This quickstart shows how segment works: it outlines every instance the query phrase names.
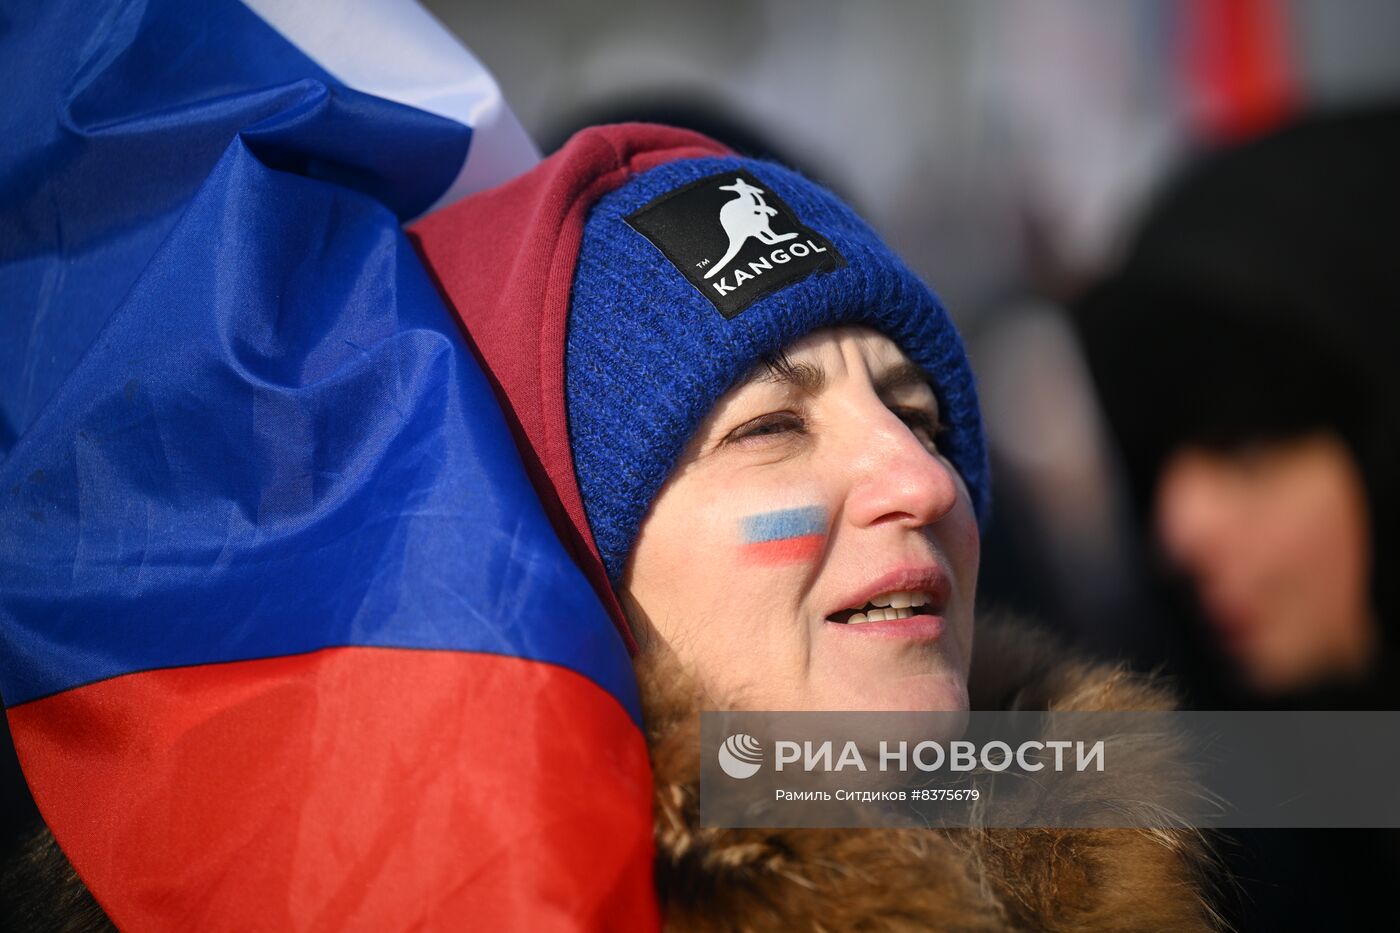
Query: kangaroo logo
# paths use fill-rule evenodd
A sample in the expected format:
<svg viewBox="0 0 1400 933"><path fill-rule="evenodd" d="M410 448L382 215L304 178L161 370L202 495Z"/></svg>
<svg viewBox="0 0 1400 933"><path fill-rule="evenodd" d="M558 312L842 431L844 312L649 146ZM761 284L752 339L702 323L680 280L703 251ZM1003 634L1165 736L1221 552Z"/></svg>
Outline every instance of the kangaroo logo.
<svg viewBox="0 0 1400 933"><path fill-rule="evenodd" d="M622 219L635 231L645 237L662 255L725 319L732 319L756 300L813 274L832 272L847 264L831 241L803 223L774 187L745 168L731 168L686 183L653 199ZM649 268L633 274L653 274Z"/></svg>
<svg viewBox="0 0 1400 933"><path fill-rule="evenodd" d="M730 241L724 256L706 272L704 278L711 278L731 262L738 254L749 238L755 237L768 246L798 238L798 233L775 234L771 229L771 218L778 213L776 209L768 205L764 199L764 190L748 183L742 178L736 178L733 184L718 186L720 190L736 192L736 197L723 204L720 211L720 223Z"/></svg>

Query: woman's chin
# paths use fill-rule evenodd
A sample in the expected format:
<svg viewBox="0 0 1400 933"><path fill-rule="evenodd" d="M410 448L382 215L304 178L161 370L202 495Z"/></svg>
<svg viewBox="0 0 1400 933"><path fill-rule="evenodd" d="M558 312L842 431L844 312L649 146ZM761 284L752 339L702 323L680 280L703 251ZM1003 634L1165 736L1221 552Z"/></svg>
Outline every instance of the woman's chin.
<svg viewBox="0 0 1400 933"><path fill-rule="evenodd" d="M914 675L879 678L861 686L843 685L843 689L815 708L834 710L912 712L965 712L969 705L967 685L964 677L954 673L933 672Z"/></svg>

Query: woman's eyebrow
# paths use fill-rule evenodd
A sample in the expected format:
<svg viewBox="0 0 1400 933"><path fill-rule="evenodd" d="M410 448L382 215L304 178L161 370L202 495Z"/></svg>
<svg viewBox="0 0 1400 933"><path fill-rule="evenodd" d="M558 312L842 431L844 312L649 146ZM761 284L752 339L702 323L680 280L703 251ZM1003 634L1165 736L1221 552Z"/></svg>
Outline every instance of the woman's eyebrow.
<svg viewBox="0 0 1400 933"><path fill-rule="evenodd" d="M874 387L877 394L882 396L896 389L912 386L924 386L932 389L932 385L925 371L915 363L905 361L886 370L874 379Z"/></svg>
<svg viewBox="0 0 1400 933"><path fill-rule="evenodd" d="M766 361L753 380L761 383L790 386L808 395L819 395L826 385L826 372L821 366L804 362L793 362L780 357ZM882 396L897 389L913 386L932 387L927 375L921 367L908 360L888 368L875 378L873 383L876 393Z"/></svg>
<svg viewBox="0 0 1400 933"><path fill-rule="evenodd" d="M801 362L792 362L783 357L764 361L763 369L755 377L756 382L790 386L805 394L814 396L821 393L826 383L826 374L824 369L818 365Z"/></svg>

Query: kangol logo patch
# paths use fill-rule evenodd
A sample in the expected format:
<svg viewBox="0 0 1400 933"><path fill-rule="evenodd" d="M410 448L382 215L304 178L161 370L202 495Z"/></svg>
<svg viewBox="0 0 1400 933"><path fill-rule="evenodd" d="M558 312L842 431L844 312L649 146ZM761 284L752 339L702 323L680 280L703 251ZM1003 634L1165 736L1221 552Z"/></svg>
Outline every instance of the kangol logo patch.
<svg viewBox="0 0 1400 933"><path fill-rule="evenodd" d="M801 223L790 208L748 171L738 170L712 175L661 196L626 218L627 223L649 240L729 320L757 299L815 272L829 272L846 264L844 259L824 236Z"/></svg>

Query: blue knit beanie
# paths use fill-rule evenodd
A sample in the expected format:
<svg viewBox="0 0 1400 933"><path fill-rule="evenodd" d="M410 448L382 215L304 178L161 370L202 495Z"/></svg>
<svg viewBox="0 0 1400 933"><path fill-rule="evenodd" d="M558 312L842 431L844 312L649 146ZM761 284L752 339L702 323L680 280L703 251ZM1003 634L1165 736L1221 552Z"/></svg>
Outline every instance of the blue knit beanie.
<svg viewBox="0 0 1400 933"><path fill-rule="evenodd" d="M985 522L990 500L985 446L972 374L960 337L937 298L848 207L824 189L778 164L737 157L676 160L643 172L599 200L586 221L571 294L565 358L568 424L576 474L587 518L610 580L616 586L651 502L677 462L695 429L723 394L760 361L815 329L836 325L866 325L887 335L930 376L947 430L939 444L968 487L979 521Z"/></svg>

